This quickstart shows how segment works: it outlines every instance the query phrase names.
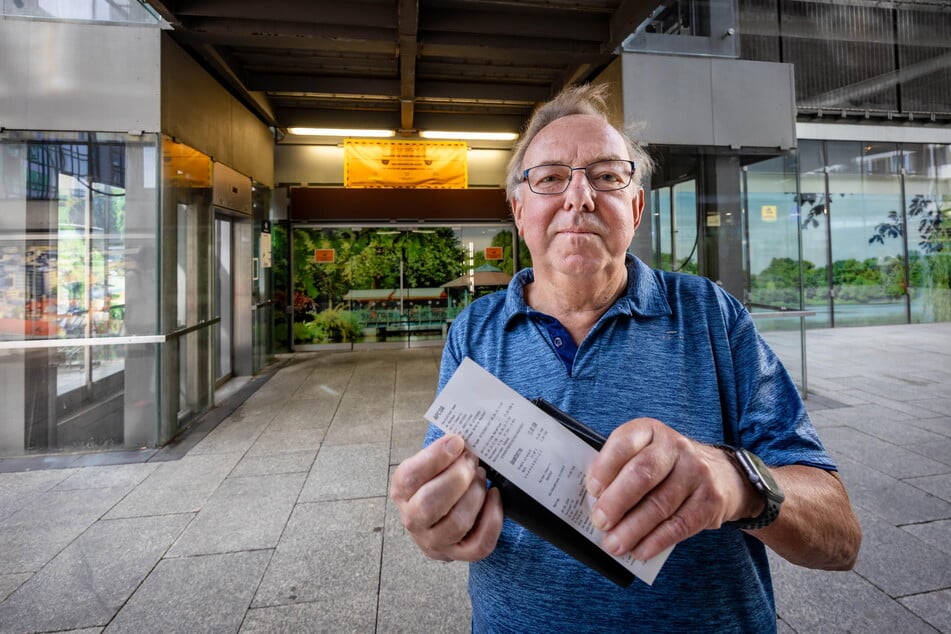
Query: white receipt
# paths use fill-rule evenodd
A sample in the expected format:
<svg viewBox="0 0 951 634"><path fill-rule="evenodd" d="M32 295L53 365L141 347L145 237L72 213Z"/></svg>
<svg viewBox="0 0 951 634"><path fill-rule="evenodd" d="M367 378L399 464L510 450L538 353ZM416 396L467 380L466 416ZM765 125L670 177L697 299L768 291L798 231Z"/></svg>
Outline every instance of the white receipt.
<svg viewBox="0 0 951 634"><path fill-rule="evenodd" d="M469 358L465 358L425 415L426 419L444 431L462 436L474 453L503 476L602 548L604 533L592 525L589 515L595 499L587 493L584 485L585 475L598 452L554 419ZM648 561L640 561L629 555L614 558L641 580L651 585L673 548L673 546Z"/></svg>

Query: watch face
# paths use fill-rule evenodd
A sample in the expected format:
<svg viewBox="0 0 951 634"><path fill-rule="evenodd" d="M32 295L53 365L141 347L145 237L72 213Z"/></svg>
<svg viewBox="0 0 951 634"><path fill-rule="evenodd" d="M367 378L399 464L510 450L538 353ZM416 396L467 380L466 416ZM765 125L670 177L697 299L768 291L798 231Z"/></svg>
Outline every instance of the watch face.
<svg viewBox="0 0 951 634"><path fill-rule="evenodd" d="M770 498L779 501L783 500L784 496L769 469L761 459L756 455L743 449L737 449L736 455L749 472L751 476L755 475L762 487L763 492Z"/></svg>

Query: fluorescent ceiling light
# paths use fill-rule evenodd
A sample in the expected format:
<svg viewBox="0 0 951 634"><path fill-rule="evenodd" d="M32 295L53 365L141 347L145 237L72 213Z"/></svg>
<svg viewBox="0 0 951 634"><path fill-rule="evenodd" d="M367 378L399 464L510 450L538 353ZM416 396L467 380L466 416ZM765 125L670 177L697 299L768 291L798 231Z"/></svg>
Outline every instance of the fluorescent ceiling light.
<svg viewBox="0 0 951 634"><path fill-rule="evenodd" d="M437 131L419 131L420 137L431 139L447 139L470 140L497 141L511 141L517 139L519 134L511 132L491 132Z"/></svg>
<svg viewBox="0 0 951 634"><path fill-rule="evenodd" d="M395 130L389 129L353 129L331 128L317 128L293 127L288 129L289 133L302 136L331 136L354 137L391 137L395 136Z"/></svg>

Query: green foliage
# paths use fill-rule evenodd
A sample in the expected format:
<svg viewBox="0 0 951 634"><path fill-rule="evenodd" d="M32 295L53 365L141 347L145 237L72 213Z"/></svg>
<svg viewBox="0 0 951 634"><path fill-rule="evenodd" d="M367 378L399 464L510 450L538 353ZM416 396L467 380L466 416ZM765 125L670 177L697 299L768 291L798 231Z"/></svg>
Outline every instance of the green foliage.
<svg viewBox="0 0 951 634"><path fill-rule="evenodd" d="M896 256L881 259L869 258L861 262L855 259L839 260L833 263L833 285L835 289L837 302L860 304L865 303L890 302L905 295L904 260ZM799 273L794 259L789 258L774 258L768 267L759 274L752 276L752 299L754 303L787 306L798 304ZM804 295L808 302L824 300L828 295L828 273L825 267L816 268L813 263L806 260L803 264ZM921 288L926 279L933 285L936 272L935 267L939 259L951 259L947 256L922 256L916 253L912 256L909 268L911 289Z"/></svg>
<svg viewBox="0 0 951 634"><path fill-rule="evenodd" d="M286 222L272 222L271 229L272 267L274 314L273 322L274 330L274 352L281 352L289 350L290 344L288 340L287 314L286 310L289 298L293 296L292 285L289 275L288 229Z"/></svg>
<svg viewBox="0 0 951 634"><path fill-rule="evenodd" d="M396 288L400 286L400 265L402 260L403 286L410 288L437 287L461 275L464 269L465 253L452 229L445 227L426 232L377 229L342 230L338 229L318 229L301 227L294 229L295 297L304 296L314 302L314 309L334 307L350 289L369 289ZM335 258L333 263L319 263L314 260L315 249L335 249Z"/></svg>
<svg viewBox="0 0 951 634"><path fill-rule="evenodd" d="M919 194L913 196L908 206L907 213L908 220L917 220L918 246L922 255L916 252L909 253L909 285L911 289L923 289L925 310L935 319L940 321L951 320L951 232L951 204L945 199ZM877 243L885 246L887 240L902 239L908 230L900 213L894 210L888 212L884 221L875 226L875 232L869 239L870 244ZM887 274L889 292L904 289L904 279L896 286L894 271ZM900 257L890 258L899 264L903 261Z"/></svg>
<svg viewBox="0 0 951 634"><path fill-rule="evenodd" d="M357 342L363 340L364 336L361 323L357 315L340 307L334 307L322 311L315 316L313 320L306 322L298 322L293 324L294 339L296 344L313 344L351 342Z"/></svg>
<svg viewBox="0 0 951 634"><path fill-rule="evenodd" d="M756 304L782 307L786 308L799 307L800 300L799 285L799 267L797 261L790 258L773 258L769 265L758 275L753 276L751 292L751 301Z"/></svg>
<svg viewBox="0 0 951 634"><path fill-rule="evenodd" d="M929 256L927 260L927 268L924 285L925 297L924 307L926 312L930 313L930 317L936 321L951 321L951 255L946 251L940 254Z"/></svg>
<svg viewBox="0 0 951 634"><path fill-rule="evenodd" d="M295 322L293 325L293 335L295 344L310 343L314 342L314 333L311 327L311 322Z"/></svg>

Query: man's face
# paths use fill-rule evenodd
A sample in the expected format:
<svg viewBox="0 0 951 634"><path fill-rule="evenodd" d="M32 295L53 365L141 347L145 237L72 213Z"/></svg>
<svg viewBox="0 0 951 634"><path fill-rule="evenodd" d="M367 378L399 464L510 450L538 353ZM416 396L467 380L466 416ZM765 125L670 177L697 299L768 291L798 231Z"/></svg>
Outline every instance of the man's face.
<svg viewBox="0 0 951 634"><path fill-rule="evenodd" d="M572 275L588 275L624 265L624 255L631 241L643 207L643 190L634 182L624 189L612 191L598 191L593 188L582 171L574 171L566 192L556 195L543 195L532 192L526 183L519 184L519 197L511 203L516 224L531 253L535 269ZM598 118L586 115L573 115L556 120L541 130L526 149L521 169L552 163L581 167L600 160L630 158L624 141L616 130Z"/></svg>

